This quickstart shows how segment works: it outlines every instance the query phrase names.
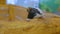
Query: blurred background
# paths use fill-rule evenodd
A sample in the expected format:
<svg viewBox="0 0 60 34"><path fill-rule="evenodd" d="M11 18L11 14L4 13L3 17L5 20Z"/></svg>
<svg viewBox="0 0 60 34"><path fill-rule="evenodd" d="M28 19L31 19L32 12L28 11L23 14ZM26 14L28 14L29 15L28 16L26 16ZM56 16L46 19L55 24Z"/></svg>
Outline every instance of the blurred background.
<svg viewBox="0 0 60 34"><path fill-rule="evenodd" d="M7 0L6 3L8 4L12 4L25 7L27 8L28 7L36 7L34 8L38 7L39 1L40 0Z"/></svg>
<svg viewBox="0 0 60 34"><path fill-rule="evenodd" d="M48 12L54 13L60 15L60 0L3 0L4 1L6 1L7 6L8 4L12 4L17 6L21 6L27 8L28 7L39 8L43 10L47 10L45 11ZM2 4L2 2L3 1L1 0L1 2Z"/></svg>

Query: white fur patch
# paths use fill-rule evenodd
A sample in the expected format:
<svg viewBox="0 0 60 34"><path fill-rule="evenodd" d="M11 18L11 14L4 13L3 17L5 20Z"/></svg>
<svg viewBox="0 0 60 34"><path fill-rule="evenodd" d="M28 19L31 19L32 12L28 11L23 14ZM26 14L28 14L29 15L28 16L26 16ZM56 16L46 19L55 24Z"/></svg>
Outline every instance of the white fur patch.
<svg viewBox="0 0 60 34"><path fill-rule="evenodd" d="M30 21L32 19L28 19L27 17L26 21Z"/></svg>
<svg viewBox="0 0 60 34"><path fill-rule="evenodd" d="M36 8L41 14L36 14L35 18L36 17L44 17L45 13L41 10L42 9Z"/></svg>
<svg viewBox="0 0 60 34"><path fill-rule="evenodd" d="M36 14L35 18L41 17L43 15L37 14Z"/></svg>

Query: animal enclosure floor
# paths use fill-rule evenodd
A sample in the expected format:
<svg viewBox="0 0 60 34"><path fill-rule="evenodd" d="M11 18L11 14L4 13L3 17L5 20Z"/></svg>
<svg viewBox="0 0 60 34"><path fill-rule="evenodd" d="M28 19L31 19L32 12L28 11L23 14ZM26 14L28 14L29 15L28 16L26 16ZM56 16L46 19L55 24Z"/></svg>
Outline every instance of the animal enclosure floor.
<svg viewBox="0 0 60 34"><path fill-rule="evenodd" d="M18 20L10 22L2 20L0 22L0 34L60 34L60 18L58 17L52 17L50 18L46 18L46 20L41 20L43 19L37 20L39 19L33 19L29 22L24 21L20 21Z"/></svg>

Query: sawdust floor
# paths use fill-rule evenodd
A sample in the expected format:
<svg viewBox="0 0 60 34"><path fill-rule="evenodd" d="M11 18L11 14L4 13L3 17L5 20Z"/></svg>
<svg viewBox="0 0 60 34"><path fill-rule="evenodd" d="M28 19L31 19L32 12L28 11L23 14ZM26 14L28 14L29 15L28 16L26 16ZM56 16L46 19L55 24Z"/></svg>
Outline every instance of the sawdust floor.
<svg viewBox="0 0 60 34"><path fill-rule="evenodd" d="M18 20L10 22L9 21L1 20L0 23L0 34L60 34L60 18L58 17L51 17L47 18L47 16L45 20L41 19L37 20L39 19L33 19L29 22L24 21L22 20L23 21Z"/></svg>

